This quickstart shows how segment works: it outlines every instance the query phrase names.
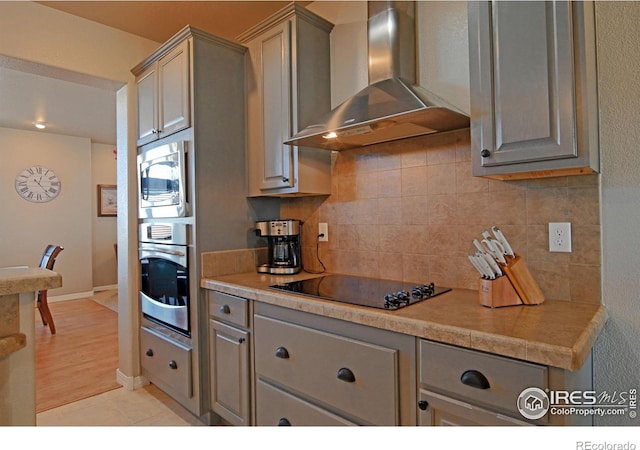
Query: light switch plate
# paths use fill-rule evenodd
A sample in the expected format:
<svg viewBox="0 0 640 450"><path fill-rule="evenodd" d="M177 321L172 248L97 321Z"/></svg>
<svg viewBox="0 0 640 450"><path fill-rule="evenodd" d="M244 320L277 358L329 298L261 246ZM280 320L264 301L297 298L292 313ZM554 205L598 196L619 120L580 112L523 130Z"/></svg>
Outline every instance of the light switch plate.
<svg viewBox="0 0 640 450"><path fill-rule="evenodd" d="M319 226L318 235L323 235L317 239L320 242L328 242L328 224L326 223L319 223Z"/></svg>

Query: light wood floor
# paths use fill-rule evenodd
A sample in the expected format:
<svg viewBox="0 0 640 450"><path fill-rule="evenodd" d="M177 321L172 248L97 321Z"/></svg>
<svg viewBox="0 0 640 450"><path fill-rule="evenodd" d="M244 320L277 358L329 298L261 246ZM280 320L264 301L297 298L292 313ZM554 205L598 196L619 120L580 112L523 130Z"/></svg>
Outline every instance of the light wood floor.
<svg viewBox="0 0 640 450"><path fill-rule="evenodd" d="M116 372L118 365L118 344L117 313L90 299L80 299L49 303L56 326L57 334L51 335L48 327L43 326L37 310L34 311L36 323L36 411L40 412L120 387L116 380Z"/></svg>

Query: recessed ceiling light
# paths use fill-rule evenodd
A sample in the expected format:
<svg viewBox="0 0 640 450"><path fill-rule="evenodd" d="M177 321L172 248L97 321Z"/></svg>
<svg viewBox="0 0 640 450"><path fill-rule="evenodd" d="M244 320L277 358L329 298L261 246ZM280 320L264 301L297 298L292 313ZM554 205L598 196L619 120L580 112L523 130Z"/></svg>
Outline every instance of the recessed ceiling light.
<svg viewBox="0 0 640 450"><path fill-rule="evenodd" d="M33 124L39 129L45 129L46 127L46 122L40 121L38 121Z"/></svg>

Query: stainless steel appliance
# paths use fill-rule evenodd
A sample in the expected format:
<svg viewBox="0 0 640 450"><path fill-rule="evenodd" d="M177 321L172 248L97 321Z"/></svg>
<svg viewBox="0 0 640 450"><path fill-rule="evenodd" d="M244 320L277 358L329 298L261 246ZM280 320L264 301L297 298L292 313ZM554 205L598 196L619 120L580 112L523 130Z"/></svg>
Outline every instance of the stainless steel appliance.
<svg viewBox="0 0 640 450"><path fill-rule="evenodd" d="M301 268L300 241L300 220L284 219L282 220L276 220L256 222L256 234L267 238L268 244L268 263L257 266L257 271L261 273L282 274L294 274L300 272Z"/></svg>
<svg viewBox="0 0 640 450"><path fill-rule="evenodd" d="M140 227L139 248L140 272L141 276L140 295L141 309L143 314L147 319L166 326L183 335L190 337L190 330L189 312L190 308L187 225L178 223L142 223Z"/></svg>
<svg viewBox="0 0 640 450"><path fill-rule="evenodd" d="M416 84L415 1L368 1L368 19L369 85L328 113L318 118L284 143L290 145L315 147L330 150L342 150L418 136L470 127L470 120L466 114L437 95Z"/></svg>
<svg viewBox="0 0 640 450"><path fill-rule="evenodd" d="M439 295L451 290L450 288L435 286L434 283L422 284L356 276L331 274L315 278L268 286L273 289L296 293L312 297L352 304L390 310L396 310Z"/></svg>
<svg viewBox="0 0 640 450"><path fill-rule="evenodd" d="M186 141L174 141L155 147L142 150L137 159L139 198L139 218L164 218L183 217L189 215L186 176L186 161L187 145Z"/></svg>

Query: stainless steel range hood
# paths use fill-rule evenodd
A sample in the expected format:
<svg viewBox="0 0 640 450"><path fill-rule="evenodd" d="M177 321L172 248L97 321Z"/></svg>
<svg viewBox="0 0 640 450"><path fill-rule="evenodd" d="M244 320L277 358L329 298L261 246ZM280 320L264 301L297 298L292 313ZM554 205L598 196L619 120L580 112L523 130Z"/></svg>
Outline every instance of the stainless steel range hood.
<svg viewBox="0 0 640 450"><path fill-rule="evenodd" d="M469 117L437 96L415 85L415 3L411 1L369 1L368 6L368 34L369 86L344 102L336 108L286 141L285 144L321 148L329 150L343 150L390 141L469 127Z"/></svg>

